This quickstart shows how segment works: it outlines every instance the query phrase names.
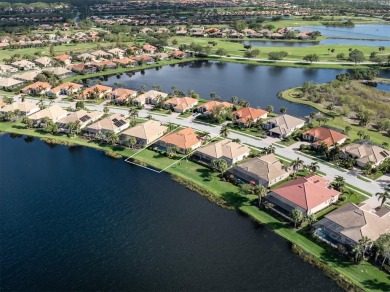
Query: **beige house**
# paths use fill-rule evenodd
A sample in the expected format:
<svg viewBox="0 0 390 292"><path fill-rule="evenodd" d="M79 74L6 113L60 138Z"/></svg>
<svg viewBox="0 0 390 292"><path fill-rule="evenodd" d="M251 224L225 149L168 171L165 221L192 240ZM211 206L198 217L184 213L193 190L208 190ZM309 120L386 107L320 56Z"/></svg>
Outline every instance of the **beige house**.
<svg viewBox="0 0 390 292"><path fill-rule="evenodd" d="M70 95L80 91L83 87L83 85L71 82L66 82L56 87L51 89L48 93L48 95L54 96L65 95Z"/></svg>
<svg viewBox="0 0 390 292"><path fill-rule="evenodd" d="M364 237L368 238L373 242L378 239L380 235L390 232L390 211L386 206L379 209L374 209L368 204L364 202L358 205L348 202L348 203L328 214L324 218L313 225L316 235L325 234L332 241L326 240L334 246L341 244L352 248ZM324 238L323 236L319 236L320 238Z"/></svg>
<svg viewBox="0 0 390 292"><path fill-rule="evenodd" d="M289 172L277 158L274 154L269 154L261 157L255 157L241 163L229 170L229 173L234 176L234 178L245 183L248 183L258 185L262 185L266 187L269 187L289 177Z"/></svg>
<svg viewBox="0 0 390 292"><path fill-rule="evenodd" d="M107 52L112 55L118 58L122 58L125 54L126 52L123 50L119 48L114 48L107 51Z"/></svg>
<svg viewBox="0 0 390 292"><path fill-rule="evenodd" d="M12 76L16 79L20 80L24 82L33 82L35 78L36 78L39 73L36 71L29 71L31 72L26 72Z"/></svg>
<svg viewBox="0 0 390 292"><path fill-rule="evenodd" d="M36 67L34 63L27 60L19 60L21 61L16 61L10 64L13 66L19 69L20 70L25 70L23 71L35 69L35 67Z"/></svg>
<svg viewBox="0 0 390 292"><path fill-rule="evenodd" d="M78 110L80 111L73 112L68 115L57 121L57 125L58 125L60 131L65 132L69 132L68 127L69 123L74 122L74 123L78 123L80 129L84 128L85 127L89 124L96 121L104 115L104 113L102 112L97 111L89 112L85 110Z"/></svg>
<svg viewBox="0 0 390 292"><path fill-rule="evenodd" d="M3 89L12 89L22 85L23 83L22 81L14 79L15 78L6 78L0 77L0 88Z"/></svg>
<svg viewBox="0 0 390 292"><path fill-rule="evenodd" d="M182 113L187 111L190 110L198 105L198 100L194 98L188 97L173 97L173 98L166 100L163 104L164 108L169 109L173 109L175 112Z"/></svg>
<svg viewBox="0 0 390 292"><path fill-rule="evenodd" d="M13 112L17 110L20 112L20 116L26 116L30 115L39 111L41 109L35 103L24 101L26 102L14 102L11 104L6 105L0 109L0 114L2 115L6 114L10 112Z"/></svg>
<svg viewBox="0 0 390 292"><path fill-rule="evenodd" d="M68 115L68 112L57 105L53 105L28 116L29 119L33 121L34 126L39 126L44 118L49 118L51 121L56 122L64 117Z"/></svg>
<svg viewBox="0 0 390 292"><path fill-rule="evenodd" d="M14 73L18 71L18 69L12 66L8 65L1 64L0 67L0 72L1 74L10 73Z"/></svg>
<svg viewBox="0 0 390 292"><path fill-rule="evenodd" d="M104 135L108 132L111 132L118 133L129 127L130 123L126 116L119 114L114 114L110 116L102 119L92 124L87 126L85 129L87 134L90 135L96 136L100 134L100 135Z"/></svg>
<svg viewBox="0 0 390 292"><path fill-rule="evenodd" d="M226 139L213 143L212 143L198 149L197 150L194 155L198 158L200 162L203 162L210 165L212 161L216 159L222 159L226 161L229 167L230 166L242 160L247 157L250 153L250 149L246 146L232 141L227 139Z"/></svg>
<svg viewBox="0 0 390 292"><path fill-rule="evenodd" d="M41 82L39 81L28 85L21 89L21 92L27 94L45 94L51 89L51 85L50 84L46 82Z"/></svg>
<svg viewBox="0 0 390 292"><path fill-rule="evenodd" d="M96 57L94 58L108 58L112 57L112 54L106 52L102 50L99 50L89 53L94 56Z"/></svg>
<svg viewBox="0 0 390 292"><path fill-rule="evenodd" d="M143 123L137 125L124 131L121 135L120 139L122 144L128 145L128 138L135 137L137 141L137 145L142 147L147 145L155 141L161 137L167 132L168 128L164 126L158 121L150 120Z"/></svg>
<svg viewBox="0 0 390 292"><path fill-rule="evenodd" d="M155 90L151 90L141 94L134 98L133 103L138 106L144 105L145 103L148 104L157 104L160 100L165 99L168 95L167 93L161 92Z"/></svg>
<svg viewBox="0 0 390 292"><path fill-rule="evenodd" d="M45 71L50 72L57 76L61 78L66 78L74 75L74 74L71 70L61 67L50 67L52 68L47 68L42 71Z"/></svg>
<svg viewBox="0 0 390 292"><path fill-rule="evenodd" d="M75 57L80 61L83 61L84 62L88 60L90 61L94 61L96 60L96 56L93 55L88 53L82 53L84 54L80 54Z"/></svg>
<svg viewBox="0 0 390 292"><path fill-rule="evenodd" d="M43 67L48 67L52 65L53 64L53 60L51 58L47 57L41 57L34 60L34 61L38 66Z"/></svg>
<svg viewBox="0 0 390 292"><path fill-rule="evenodd" d="M265 197L272 204L278 208L278 210L290 217L292 211L296 209L302 212L306 216L316 213L326 208L338 200L340 194L341 193L331 188L329 182L324 178L314 174L312 174L306 177L301 177L286 183L281 186L276 188Z"/></svg>
<svg viewBox="0 0 390 292"><path fill-rule="evenodd" d="M356 164L360 167L364 167L368 162L372 163L374 167L379 166L383 162L390 157L390 151L387 150L378 146L367 143L353 143L345 146L340 149L343 154L342 157L345 159L349 157L356 158Z"/></svg>
<svg viewBox="0 0 390 292"><path fill-rule="evenodd" d="M305 123L305 121L301 119L294 117L290 115L284 114L268 120L263 124L263 128L267 130L268 130L269 134L272 135L279 137L286 137L292 134L294 131L303 127Z"/></svg>

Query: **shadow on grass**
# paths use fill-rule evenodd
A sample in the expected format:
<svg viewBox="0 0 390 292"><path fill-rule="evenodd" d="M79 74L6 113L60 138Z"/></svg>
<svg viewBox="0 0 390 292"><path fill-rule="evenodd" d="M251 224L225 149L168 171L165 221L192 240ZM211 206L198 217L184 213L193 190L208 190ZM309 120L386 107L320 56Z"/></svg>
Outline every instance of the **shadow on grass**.
<svg viewBox="0 0 390 292"><path fill-rule="evenodd" d="M207 169L203 168L198 168L197 167L196 172L200 173L200 177L205 181L211 181L212 179L211 171Z"/></svg>
<svg viewBox="0 0 390 292"><path fill-rule="evenodd" d="M240 207L245 204L248 204L249 200L248 198L239 195L239 194L232 192L226 192L221 195L221 198L229 204L235 207L236 208Z"/></svg>
<svg viewBox="0 0 390 292"><path fill-rule="evenodd" d="M384 291L390 291L390 285L386 284L387 283L380 282L376 279L373 280L369 279L371 280L366 280L362 282L362 284L366 289ZM390 276L389 279L390 281Z"/></svg>

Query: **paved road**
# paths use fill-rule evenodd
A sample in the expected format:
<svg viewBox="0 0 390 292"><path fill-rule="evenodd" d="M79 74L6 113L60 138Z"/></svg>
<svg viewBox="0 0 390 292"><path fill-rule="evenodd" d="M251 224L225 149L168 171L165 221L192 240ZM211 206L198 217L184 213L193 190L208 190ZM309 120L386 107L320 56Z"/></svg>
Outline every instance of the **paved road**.
<svg viewBox="0 0 390 292"><path fill-rule="evenodd" d="M357 177L356 171L343 172L334 168L317 161L320 167L320 171L325 173L328 180L333 180L335 176L340 176L344 177L347 183L372 194L383 191L384 186L388 183L389 177L385 176L382 180L366 182L358 178ZM177 115L169 115L169 116L153 114L153 112L144 109L139 111L139 117L145 118L150 115L156 120L166 123L172 123L188 127L191 127L197 130L211 133L213 135L218 136L221 128L221 126L212 126L205 124L194 122L191 118L183 119L177 118ZM228 138L235 139L240 139L241 142L252 146L261 148L270 146L273 141L270 139L266 139L260 140L246 136L237 133L231 132ZM294 147L290 147L282 148L276 147L276 154L294 160L298 157L303 160L305 164L309 164L315 161L296 152ZM373 207L379 206L379 201L374 195L366 200ZM127 114L129 110L114 107L110 107L110 112L115 113ZM87 108L93 110L103 111L104 105L89 105L88 103ZM75 102L53 102L56 104L66 108L70 106L74 106ZM31 101L38 102L37 100L33 100Z"/></svg>

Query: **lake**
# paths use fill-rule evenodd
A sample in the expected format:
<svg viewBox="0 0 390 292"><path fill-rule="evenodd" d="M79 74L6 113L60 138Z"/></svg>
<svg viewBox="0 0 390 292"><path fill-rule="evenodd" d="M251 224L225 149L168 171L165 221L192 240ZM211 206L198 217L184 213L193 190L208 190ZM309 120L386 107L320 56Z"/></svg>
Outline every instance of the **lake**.
<svg viewBox="0 0 390 292"><path fill-rule="evenodd" d="M390 41L390 25L386 24L358 24L353 27L341 27L319 26L308 26L292 27L292 29L296 29L302 31L319 31L323 35L329 37L334 37L348 39L352 38L361 39L386 39Z"/></svg>
<svg viewBox="0 0 390 292"><path fill-rule="evenodd" d="M283 90L301 85L307 81L312 81L316 83L325 83L335 79L336 75L347 71L348 70L328 69L298 68L267 66L250 65L233 63L210 61L196 61L177 65L172 65L154 69L145 70L143 75L141 72L125 74L118 77L115 75L109 77L102 83L106 85L120 87L125 86L129 88L138 89L145 84L149 90L155 84L161 85L163 91L167 92L171 91L171 87L175 86L185 92L192 89L199 93L203 98L210 98L210 92L216 92L223 100L230 100L232 96L237 96L242 99L249 101L251 106L258 106L263 108L272 104L278 113L280 107L286 107L288 113L298 116L305 116L314 111L313 107L292 103L276 97L278 93ZM380 76L386 78L390 78L390 70L386 71L382 70Z"/></svg>
<svg viewBox="0 0 390 292"><path fill-rule="evenodd" d="M235 212L220 208L201 196L176 183L165 173L159 174L107 157L101 152L81 147L50 146L38 140L23 138L12 138L6 133L0 136L1 151L0 156L0 237L1 271L0 278L2 291L85 291L89 290L140 291L342 291L339 287L319 270L304 262L290 250L288 242L265 228L253 225L250 219Z"/></svg>

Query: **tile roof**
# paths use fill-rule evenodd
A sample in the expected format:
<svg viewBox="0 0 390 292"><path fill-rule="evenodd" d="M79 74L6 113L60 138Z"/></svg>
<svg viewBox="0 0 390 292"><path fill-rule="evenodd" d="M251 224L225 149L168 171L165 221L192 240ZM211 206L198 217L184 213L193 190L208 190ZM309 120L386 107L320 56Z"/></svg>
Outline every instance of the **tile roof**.
<svg viewBox="0 0 390 292"><path fill-rule="evenodd" d="M192 128L185 128L178 131L165 136L159 141L176 146L182 149L188 149L202 141L197 137L197 136L195 132Z"/></svg>
<svg viewBox="0 0 390 292"><path fill-rule="evenodd" d="M375 164L384 160L385 159L390 157L390 151L375 145L364 143L366 144L353 143L345 146L340 149L341 151L346 153L355 157L357 157L357 161L363 163L372 162Z"/></svg>
<svg viewBox="0 0 390 292"><path fill-rule="evenodd" d="M159 121L150 120L145 122L128 129L122 133L123 135L132 136L138 138L150 140L151 139L162 133L166 132L168 128L167 127L162 125Z"/></svg>
<svg viewBox="0 0 390 292"><path fill-rule="evenodd" d="M249 154L250 150L247 146L234 142L231 141L227 139L223 140L209 144L197 150L198 153L202 153L214 158L214 159L218 159L224 157L233 160L245 154Z"/></svg>
<svg viewBox="0 0 390 292"><path fill-rule="evenodd" d="M14 102L11 104L6 105L3 107L1 109L2 112L8 112L12 111L19 110L22 112L28 112L34 109L36 109L38 108L37 104L30 102L26 101L24 102Z"/></svg>
<svg viewBox="0 0 390 292"><path fill-rule="evenodd" d="M56 119L58 117L68 113L68 112L57 105L53 105L53 106L46 108L27 117L30 119L35 120L37 120L42 119L46 117L52 120Z"/></svg>
<svg viewBox="0 0 390 292"><path fill-rule="evenodd" d="M233 116L234 115L238 117L237 122L240 122L246 124L247 122L251 120L249 119L256 120L263 117L267 117L268 112L264 110L250 107L245 107L233 112Z"/></svg>
<svg viewBox="0 0 390 292"><path fill-rule="evenodd" d="M181 110L185 110L189 108L193 105L197 104L198 100L190 97L174 97L170 99L169 99L164 102L164 104L168 104L172 106L174 109Z"/></svg>
<svg viewBox="0 0 390 292"><path fill-rule="evenodd" d="M272 191L285 199L306 210L310 210L340 194L339 192L333 189L329 188L329 182L325 179L317 175L312 174L306 177L301 177L285 184Z"/></svg>
<svg viewBox="0 0 390 292"><path fill-rule="evenodd" d="M324 127L320 127L320 126L311 129L304 132L303 135L309 135L315 138L315 142L312 144L319 145L323 143L324 143L329 147L334 145L343 140L347 138L347 136L341 133L331 129Z"/></svg>

